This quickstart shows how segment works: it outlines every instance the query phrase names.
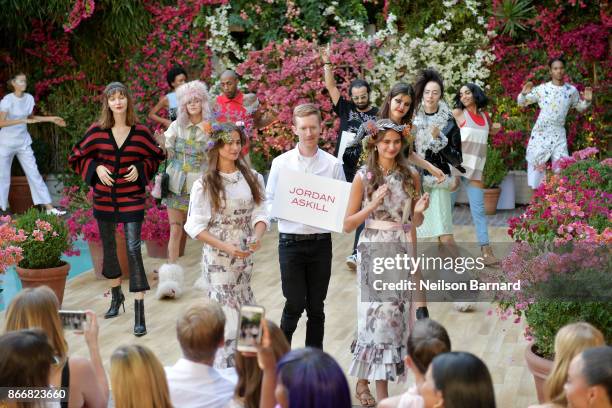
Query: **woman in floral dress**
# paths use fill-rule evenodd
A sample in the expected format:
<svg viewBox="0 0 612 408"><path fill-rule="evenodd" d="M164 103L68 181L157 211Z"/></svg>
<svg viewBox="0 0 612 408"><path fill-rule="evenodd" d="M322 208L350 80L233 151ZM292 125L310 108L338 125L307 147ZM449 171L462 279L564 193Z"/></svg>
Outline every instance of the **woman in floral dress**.
<svg viewBox="0 0 612 408"><path fill-rule="evenodd" d="M430 197L427 193L420 197L420 183L418 173L407 165L400 152L407 146L412 145L407 127L386 119L367 123L367 133L363 140L366 163L355 175L344 225L345 232L350 232L365 221L365 228L357 248L357 271L359 291L358 308L358 333L349 374L358 378L376 381L377 397L381 399L388 397L388 382L405 376L403 359L406 354L407 339L414 319L428 316L425 300L419 291L413 297L410 290L387 291L383 293L375 289L374 279L385 279L385 274L378 274L372 267L374 258L385 257L414 253L416 249L416 229L423 221L423 213L428 207ZM368 400L373 400L367 388L360 388L358 383L357 396L363 406L374 406ZM416 282L421 276L417 270L412 277ZM402 276L409 277L407 270Z"/></svg>
<svg viewBox="0 0 612 408"><path fill-rule="evenodd" d="M252 253L260 248L260 241L269 224L265 208L264 182L262 176L248 167L240 153L246 137L243 129L229 123L214 125L208 153L209 167L203 178L196 181L192 189L185 231L192 237L204 243L202 259L202 276L208 288L208 296L222 305L226 317L225 334L225 347L216 355L215 368L222 368L234 366L234 353L236 344L239 310L242 305L256 303L250 285L253 265Z"/></svg>
<svg viewBox="0 0 612 408"><path fill-rule="evenodd" d="M210 123L211 113L207 88L203 82L195 80L180 86L176 91L179 106L177 120L173 121L165 133L165 147L168 153L166 172L169 176L169 195L162 202L167 206L171 232L168 244L169 264L176 264L179 254L181 241L184 233L183 228L189 203L189 193L195 181L200 178L207 167L206 147L210 137L211 127ZM163 273L163 266L159 273Z"/></svg>

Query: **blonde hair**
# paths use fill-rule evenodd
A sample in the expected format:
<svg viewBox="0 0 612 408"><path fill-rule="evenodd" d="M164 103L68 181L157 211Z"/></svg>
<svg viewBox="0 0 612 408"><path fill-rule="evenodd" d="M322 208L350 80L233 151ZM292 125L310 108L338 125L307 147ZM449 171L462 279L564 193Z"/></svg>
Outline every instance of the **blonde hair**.
<svg viewBox="0 0 612 408"><path fill-rule="evenodd" d="M144 346L138 345L131 345L118 347L112 354L110 375L112 392L116 408L129 408L142 407L161 408L172 407L164 368L151 350Z"/></svg>
<svg viewBox="0 0 612 408"><path fill-rule="evenodd" d="M211 301L206 301L191 305L179 318L177 322L177 337L184 356L188 360L196 362L205 361L214 358L217 349L224 338L225 316L221 307L217 302Z"/></svg>
<svg viewBox="0 0 612 408"><path fill-rule="evenodd" d="M46 286L32 288L27 288L21 291L10 303L5 316L5 331L14 331L18 330L40 328L46 335L50 344L61 363L65 362L68 351L67 343L64 336L63 329L59 315L59 302L54 292Z"/></svg>
<svg viewBox="0 0 612 408"><path fill-rule="evenodd" d="M127 98L126 119L126 125L131 127L136 124L136 115L134 109L134 105L132 97L127 87L123 84L119 82L112 82L106 86L102 96L102 108L98 122L98 126L103 129L111 129L115 124L114 117L108 103L109 98L117 92Z"/></svg>
<svg viewBox="0 0 612 408"><path fill-rule="evenodd" d="M295 118L300 117L305 117L313 115L317 116L319 123L322 121L320 109L315 105L311 103L306 103L298 105L294 108L292 117L294 125L296 124Z"/></svg>
<svg viewBox="0 0 612 408"><path fill-rule="evenodd" d="M180 86L176 89L176 93L178 104L178 110L177 117L178 123L182 126L189 126L189 114L186 106L191 100L196 99L200 100L202 105L202 116L203 120L209 120L212 116L212 110L210 106L210 102L208 93L208 89L205 83L199 80L195 80L186 83Z"/></svg>
<svg viewBox="0 0 612 408"><path fill-rule="evenodd" d="M555 336L555 342L554 346L555 354L552 370L546 381L545 386L546 400L563 406L567 406L567 400L564 389L570 363L574 357L589 348L600 346L605 344L604 336L599 330L590 324L585 322L576 322L562 327Z"/></svg>
<svg viewBox="0 0 612 408"><path fill-rule="evenodd" d="M245 357L239 352L235 352L235 367L238 377L238 381L235 388L234 397L238 399L242 399L244 408L256 408L259 406L263 373L258 364L257 358L253 357ZM270 321L266 320L270 335L272 350L276 360L279 361L286 353L290 351L290 346L283 332L277 325Z"/></svg>

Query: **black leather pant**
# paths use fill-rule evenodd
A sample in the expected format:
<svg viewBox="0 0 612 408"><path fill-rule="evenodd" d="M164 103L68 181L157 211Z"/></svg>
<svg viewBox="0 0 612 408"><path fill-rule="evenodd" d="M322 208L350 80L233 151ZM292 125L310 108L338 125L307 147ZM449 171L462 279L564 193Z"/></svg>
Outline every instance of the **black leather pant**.
<svg viewBox="0 0 612 408"><path fill-rule="evenodd" d="M129 292L141 292L150 289L145 272L141 251L141 222L131 222L129 223L124 223L124 230L126 238L126 243L129 267ZM97 220L103 248L103 266L102 275L109 279L121 278L122 273L117 255L117 250L115 237L116 223L112 222Z"/></svg>

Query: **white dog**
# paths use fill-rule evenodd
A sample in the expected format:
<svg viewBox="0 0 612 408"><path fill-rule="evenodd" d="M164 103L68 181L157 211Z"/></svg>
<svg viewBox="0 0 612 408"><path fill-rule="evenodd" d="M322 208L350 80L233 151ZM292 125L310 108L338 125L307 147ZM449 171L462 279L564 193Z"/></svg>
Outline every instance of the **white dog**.
<svg viewBox="0 0 612 408"><path fill-rule="evenodd" d="M169 298L180 298L183 292L184 276L184 270L180 265L174 264L164 264L158 269L159 277L159 282L157 288L156 296L158 299Z"/></svg>

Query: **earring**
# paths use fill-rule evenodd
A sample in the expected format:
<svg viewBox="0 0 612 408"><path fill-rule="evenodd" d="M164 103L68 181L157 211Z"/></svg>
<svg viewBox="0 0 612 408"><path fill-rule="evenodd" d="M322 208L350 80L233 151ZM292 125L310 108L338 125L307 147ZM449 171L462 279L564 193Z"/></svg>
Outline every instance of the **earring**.
<svg viewBox="0 0 612 408"><path fill-rule="evenodd" d="M375 146L374 150L377 151L377 146Z"/></svg>

